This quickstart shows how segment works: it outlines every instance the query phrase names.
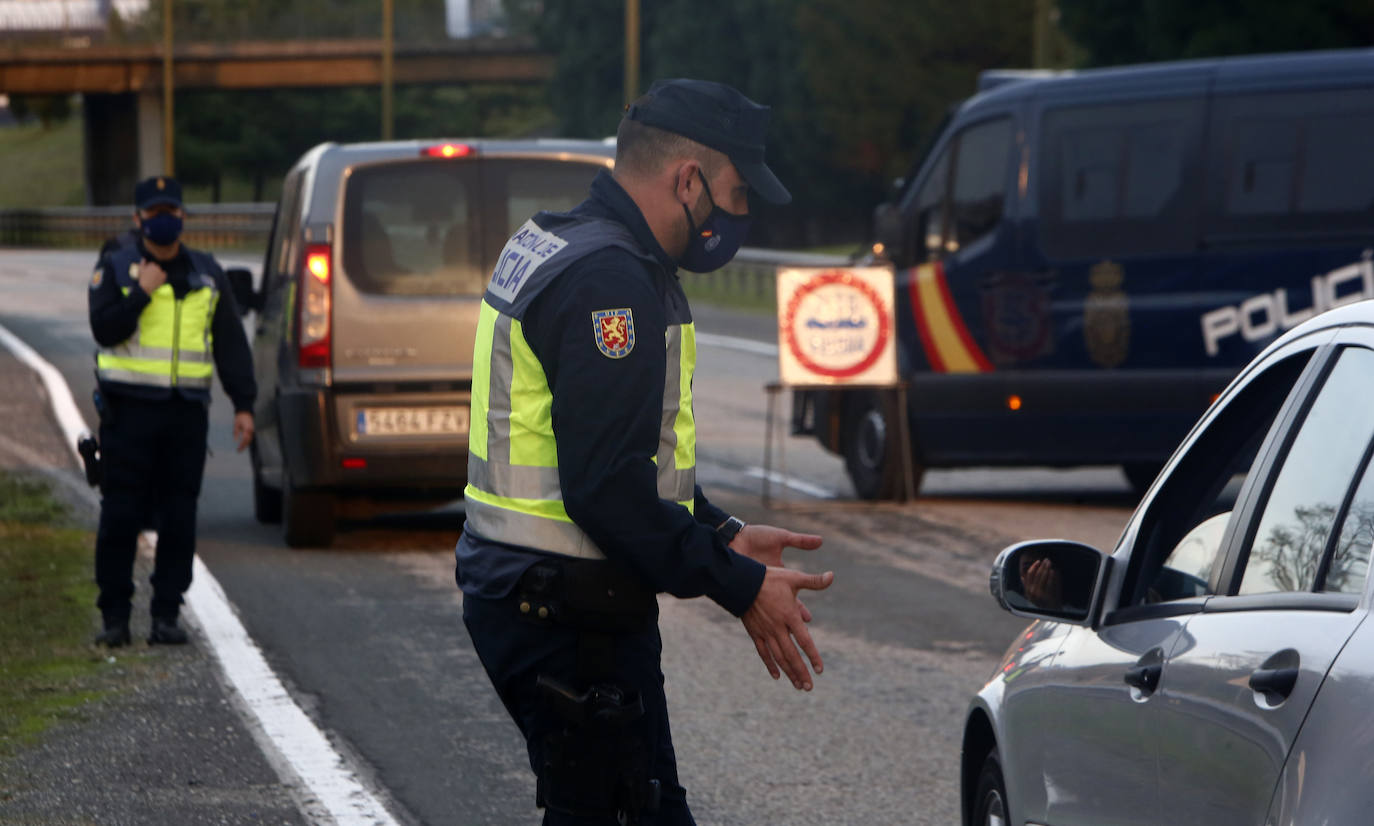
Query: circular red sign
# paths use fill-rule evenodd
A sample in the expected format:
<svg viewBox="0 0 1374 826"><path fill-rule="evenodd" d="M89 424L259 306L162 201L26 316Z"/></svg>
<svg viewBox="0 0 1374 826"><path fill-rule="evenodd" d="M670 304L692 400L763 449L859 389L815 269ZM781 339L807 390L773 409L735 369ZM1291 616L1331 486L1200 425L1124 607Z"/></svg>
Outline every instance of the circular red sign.
<svg viewBox="0 0 1374 826"><path fill-rule="evenodd" d="M810 278L793 293L783 314L782 322L786 341L789 350L802 366L814 373L832 378L848 378L862 373L874 364L882 354L890 334L890 323L881 297L875 289L865 281L846 271L827 271ZM871 348L854 364L844 367L829 367L819 363L803 350L798 340L796 326L796 314L803 300L821 288L836 285L848 287L854 290L869 303L878 322L878 332Z"/></svg>

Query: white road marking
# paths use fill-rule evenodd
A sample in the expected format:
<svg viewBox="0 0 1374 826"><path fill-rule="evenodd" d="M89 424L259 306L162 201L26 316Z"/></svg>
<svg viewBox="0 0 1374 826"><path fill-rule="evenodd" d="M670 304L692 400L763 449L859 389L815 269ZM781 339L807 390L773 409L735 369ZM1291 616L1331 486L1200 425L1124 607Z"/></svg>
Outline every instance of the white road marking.
<svg viewBox="0 0 1374 826"><path fill-rule="evenodd" d="M696 341L700 344L775 358L779 355L777 345L759 341L731 336L705 333L696 333Z"/></svg>
<svg viewBox="0 0 1374 826"><path fill-rule="evenodd" d="M794 477L781 474L777 471L766 471L760 467L748 467L742 471L744 475L754 478L762 479L766 476L770 483L782 485L804 494L818 498L829 499L839 498L839 494L829 490Z"/></svg>
<svg viewBox="0 0 1374 826"><path fill-rule="evenodd" d="M290 696L240 622L236 612L208 568L196 556L192 584L185 598L190 617L205 637L242 709L246 711L250 729L286 784L292 787L304 814L312 823L340 826L400 826L380 802L358 779L358 774ZM61 373L18 337L0 325L0 343L41 377L68 445L78 463L82 462L75 446L79 434L88 428ZM94 502L94 495L83 497Z"/></svg>

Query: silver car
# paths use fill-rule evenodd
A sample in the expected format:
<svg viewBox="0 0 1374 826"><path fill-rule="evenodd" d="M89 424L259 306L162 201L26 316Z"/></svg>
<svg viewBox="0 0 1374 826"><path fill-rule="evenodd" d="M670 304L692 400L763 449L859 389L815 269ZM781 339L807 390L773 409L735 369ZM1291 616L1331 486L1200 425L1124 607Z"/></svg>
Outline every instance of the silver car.
<svg viewBox="0 0 1374 826"><path fill-rule="evenodd" d="M1198 422L1149 489L1111 554L1064 540L1026 542L1004 549L991 572L992 593L1004 609L1033 620L971 703L963 739L961 770L963 823L1068 826L1151 824L1265 825L1370 823L1374 793L1374 623L1366 623L1371 603L1369 568L1374 518L1374 302L1361 302L1322 313L1278 339L1242 371ZM1368 255L1347 272L1351 285L1374 285L1374 266ZM1317 298L1327 304L1348 303L1349 291Z"/></svg>
<svg viewBox="0 0 1374 826"><path fill-rule="evenodd" d="M252 458L255 511L260 522L282 522L287 545L326 546L333 540L337 515L437 504L459 497L466 482L468 421L475 328L481 298L496 259L512 231L539 209L568 210L584 199L595 173L613 165L614 145L608 142L559 140L437 140L321 145L305 154L286 175L264 264L261 290L250 303L258 311L254 355L259 390Z"/></svg>

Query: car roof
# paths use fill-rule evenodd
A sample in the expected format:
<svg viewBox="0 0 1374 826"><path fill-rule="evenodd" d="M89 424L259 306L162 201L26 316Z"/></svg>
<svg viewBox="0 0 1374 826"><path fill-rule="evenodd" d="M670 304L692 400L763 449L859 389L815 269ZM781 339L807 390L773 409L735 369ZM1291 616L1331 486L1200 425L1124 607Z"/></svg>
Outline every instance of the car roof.
<svg viewBox="0 0 1374 826"><path fill-rule="evenodd" d="M1270 351L1279 349L1291 341L1320 331L1349 326L1374 326L1374 299L1366 299L1326 311L1303 323L1282 335L1267 347L1262 355L1254 359L1257 361ZM1368 262L1362 262L1352 266L1368 266Z"/></svg>

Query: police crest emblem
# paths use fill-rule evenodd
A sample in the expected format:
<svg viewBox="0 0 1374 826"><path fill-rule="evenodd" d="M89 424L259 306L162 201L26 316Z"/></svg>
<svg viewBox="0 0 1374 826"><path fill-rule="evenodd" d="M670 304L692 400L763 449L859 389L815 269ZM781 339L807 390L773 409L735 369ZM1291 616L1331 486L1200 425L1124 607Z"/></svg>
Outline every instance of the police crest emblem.
<svg viewBox="0 0 1374 826"><path fill-rule="evenodd" d="M99 267L94 269L90 285L92 289L98 288L102 282L103 278L103 269Z"/></svg>
<svg viewBox="0 0 1374 826"><path fill-rule="evenodd" d="M1120 265L1109 260L1105 260L1091 267L1089 278L1092 289L1084 301L1084 336L1088 354L1097 365L1108 368L1116 367L1124 362L1129 352L1130 326L1128 299L1122 288L1125 273Z"/></svg>
<svg viewBox="0 0 1374 826"><path fill-rule="evenodd" d="M626 357L632 350L635 343L635 336L632 310L628 308L598 310L592 313L594 339L598 348L605 357L616 359Z"/></svg>

